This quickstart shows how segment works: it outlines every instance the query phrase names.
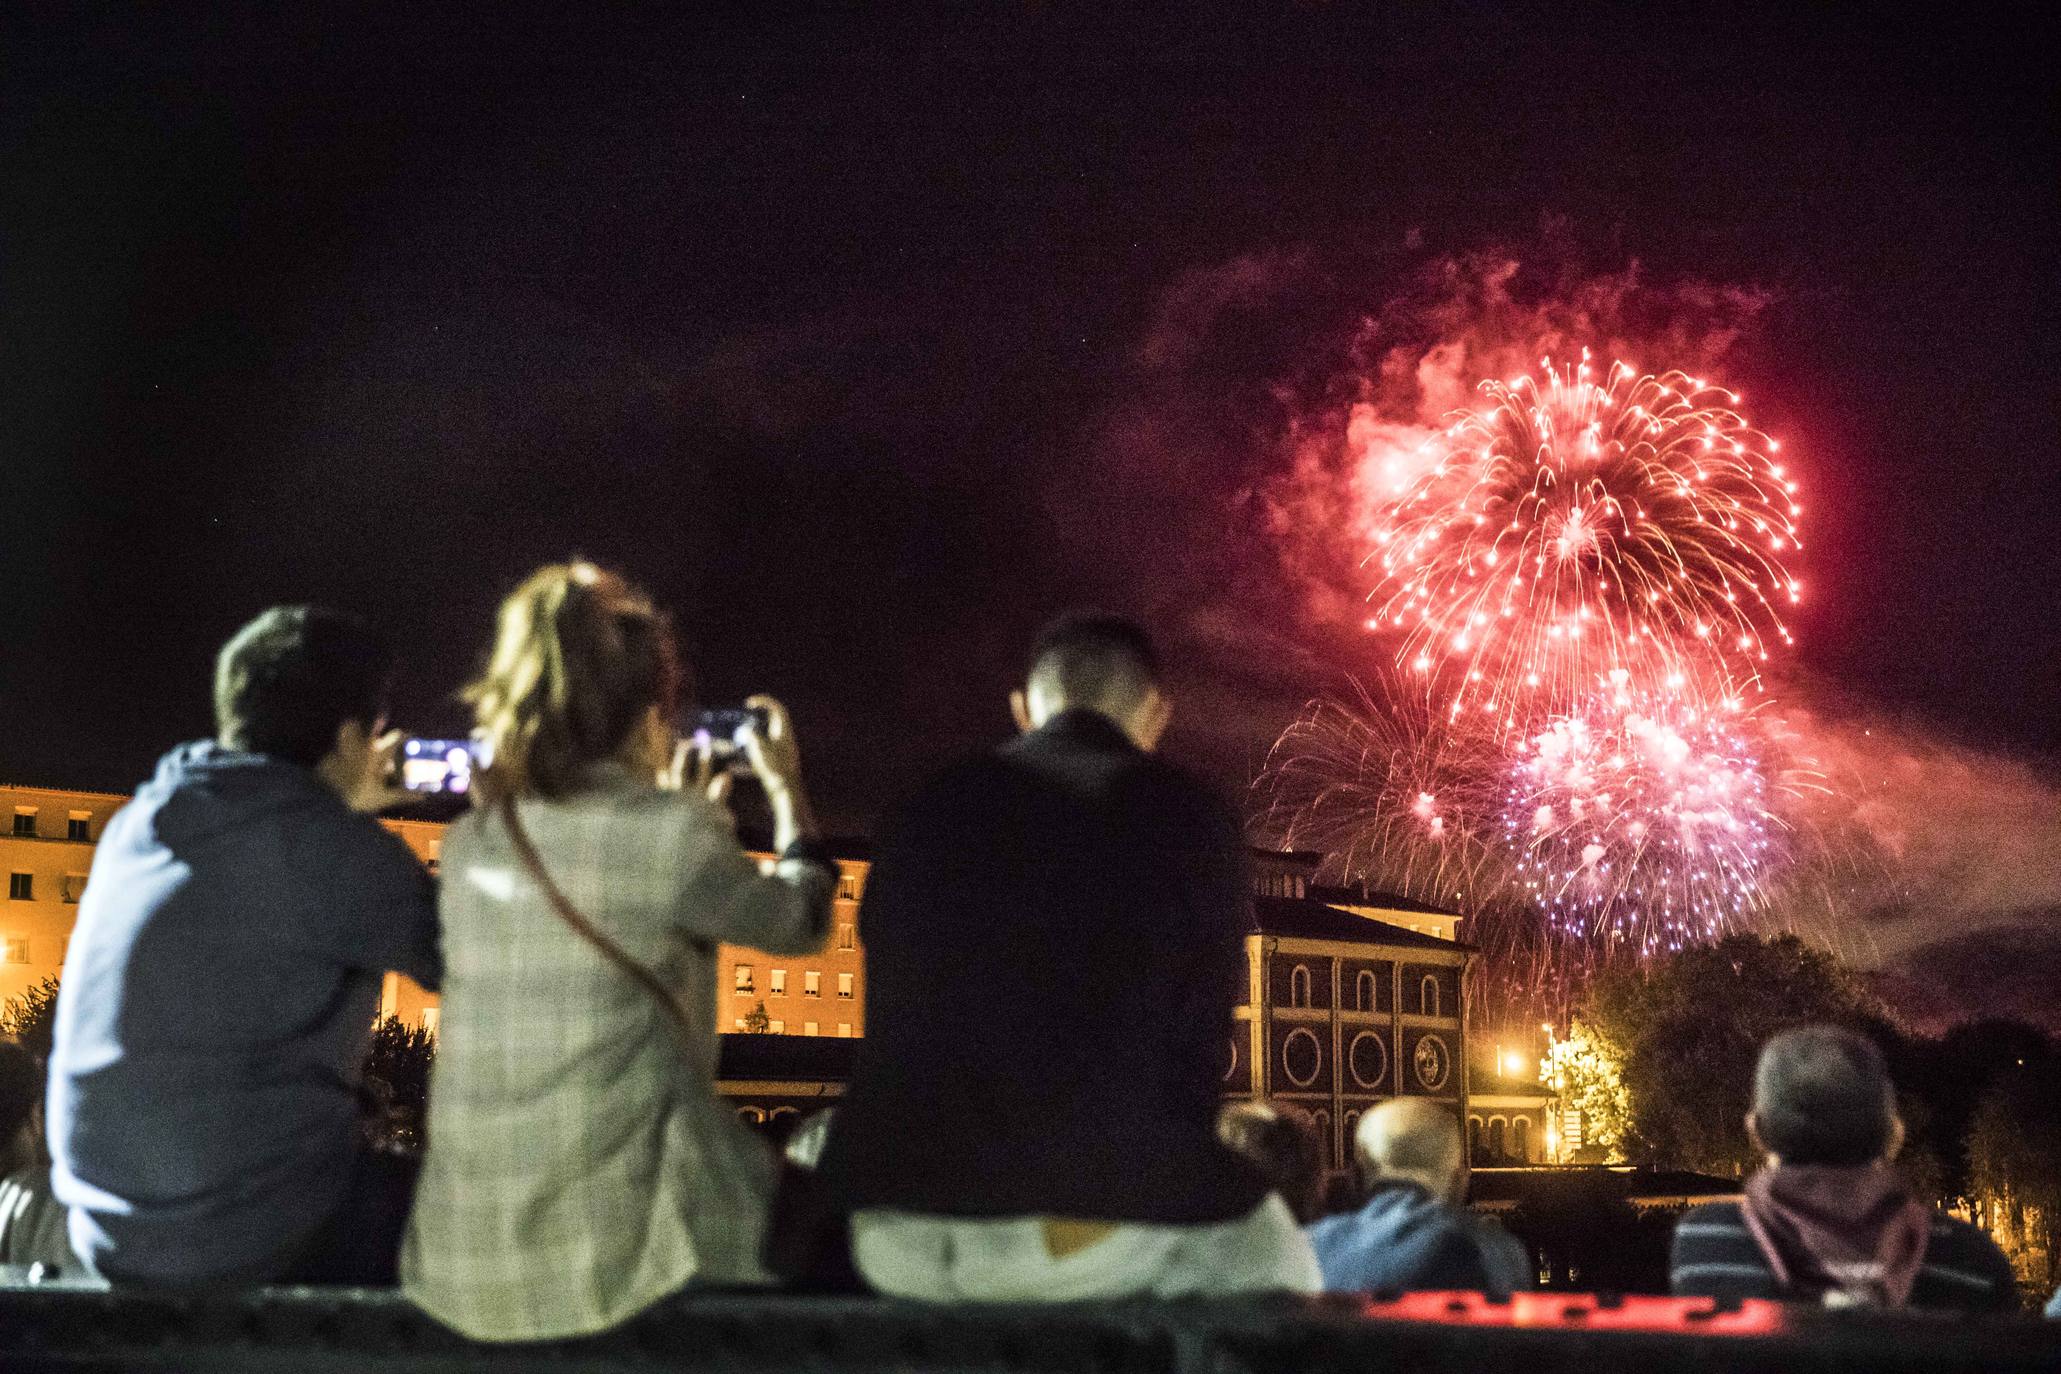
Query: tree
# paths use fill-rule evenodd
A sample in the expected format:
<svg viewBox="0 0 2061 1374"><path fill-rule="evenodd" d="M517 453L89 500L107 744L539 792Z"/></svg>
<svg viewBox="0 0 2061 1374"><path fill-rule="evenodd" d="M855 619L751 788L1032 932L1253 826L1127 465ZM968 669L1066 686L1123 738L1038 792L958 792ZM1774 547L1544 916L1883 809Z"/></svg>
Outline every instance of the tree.
<svg viewBox="0 0 2061 1374"><path fill-rule="evenodd" d="M765 1003L761 999L744 1018L744 1032L750 1034L770 1034L770 1019Z"/></svg>
<svg viewBox="0 0 2061 1374"><path fill-rule="evenodd" d="M1620 1159L1630 1123L1628 1102L1618 1058L1589 1025L1576 1018L1567 1037L1552 1041L1542 1068L1542 1078L1556 1096L1561 1112L1575 1112L1579 1139L1571 1154L1576 1163L1609 1163Z"/></svg>
<svg viewBox="0 0 2061 1374"><path fill-rule="evenodd" d="M1967 1141L1970 1184L1978 1215L2010 1256L2021 1279L2041 1295L2052 1290L2061 1269L2056 1250L2061 1238L2061 1060L2042 1058L1999 1072L1975 1111Z"/></svg>
<svg viewBox="0 0 2061 1374"><path fill-rule="evenodd" d="M51 1054L55 1013L59 984L55 977L46 977L17 996L0 1003L0 1034L15 1039L46 1063Z"/></svg>
<svg viewBox="0 0 2061 1374"><path fill-rule="evenodd" d="M435 1037L424 1027L412 1026L390 1015L377 1021L361 1074L365 1135L375 1148L406 1155L420 1154L426 1143L426 1111L430 1075L435 1055Z"/></svg>
<svg viewBox="0 0 2061 1374"><path fill-rule="evenodd" d="M1781 1030L1808 1023L1834 1023L1881 1035L1886 1028L1858 980L1829 955L1790 935L1769 939L1741 935L1677 953L1648 967L1614 968L1597 979L1585 1000L1582 1019L1621 1066L1628 1111L1625 1152L1638 1162L1738 1176L1756 1161L1744 1129L1755 1063L1764 1041Z"/></svg>

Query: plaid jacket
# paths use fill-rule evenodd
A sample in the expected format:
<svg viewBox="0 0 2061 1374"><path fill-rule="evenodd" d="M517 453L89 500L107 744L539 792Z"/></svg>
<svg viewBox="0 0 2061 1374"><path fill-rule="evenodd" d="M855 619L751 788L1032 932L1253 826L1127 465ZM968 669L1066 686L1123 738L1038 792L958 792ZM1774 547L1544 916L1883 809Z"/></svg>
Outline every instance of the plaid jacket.
<svg viewBox="0 0 2061 1374"><path fill-rule="evenodd" d="M767 876L739 849L728 812L698 796L643 787L612 763L596 771L593 786L565 802L524 801L520 816L550 875L575 907L628 953L677 988L696 1031L687 1045L652 997L565 925L524 871L498 813L476 811L452 826L442 855L441 911L446 974L428 1117L428 1150L402 1259L403 1288L427 1312L471 1337L494 1340L548 1339L612 1327L695 1277L717 1282L765 1281L759 1255L774 1172L770 1156L715 1096L714 941L798 955L823 943L835 876L822 864L789 859Z"/></svg>

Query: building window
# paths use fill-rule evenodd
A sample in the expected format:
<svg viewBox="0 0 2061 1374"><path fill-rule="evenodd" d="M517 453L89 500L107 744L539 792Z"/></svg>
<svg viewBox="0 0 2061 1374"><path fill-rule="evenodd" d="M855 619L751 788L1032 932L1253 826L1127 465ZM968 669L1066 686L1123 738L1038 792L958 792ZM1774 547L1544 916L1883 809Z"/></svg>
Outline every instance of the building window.
<svg viewBox="0 0 2061 1374"><path fill-rule="evenodd" d="M852 1038L853 1034L852 1024L848 1022L840 1022L838 1025L837 1034L839 1038Z"/></svg>
<svg viewBox="0 0 2061 1374"><path fill-rule="evenodd" d="M769 1033L776 1034L785 1034L785 1024L783 1019L772 1019L769 1023Z"/></svg>
<svg viewBox="0 0 2061 1374"><path fill-rule="evenodd" d="M1506 1157L1506 1123L1504 1117L1490 1117L1488 1128L1488 1147L1490 1156L1498 1162L1502 1162Z"/></svg>
<svg viewBox="0 0 2061 1374"><path fill-rule="evenodd" d="M1378 993L1376 978L1372 971L1362 970L1356 976L1356 1001L1358 1010L1371 1012L1377 1009Z"/></svg>
<svg viewBox="0 0 2061 1374"><path fill-rule="evenodd" d="M786 970L777 968L771 970L769 974L769 991L772 996L784 996L786 992Z"/></svg>
<svg viewBox="0 0 2061 1374"><path fill-rule="evenodd" d="M1311 974L1307 965L1297 964L1292 968L1290 983L1290 1007L1308 1008L1311 1004Z"/></svg>
<svg viewBox="0 0 2061 1374"><path fill-rule="evenodd" d="M807 970L804 975L804 984L803 995L809 997L820 997L820 972L813 970Z"/></svg>
<svg viewBox="0 0 2061 1374"><path fill-rule="evenodd" d="M67 828L67 839L71 841L90 842L90 813L73 813L68 817Z"/></svg>
<svg viewBox="0 0 2061 1374"><path fill-rule="evenodd" d="M26 901L34 899L33 884L33 876L28 873L15 872L10 875L10 900Z"/></svg>
<svg viewBox="0 0 2061 1374"><path fill-rule="evenodd" d="M8 964L26 965L30 962L28 937L10 936L4 940L4 962Z"/></svg>
<svg viewBox="0 0 2061 1374"><path fill-rule="evenodd" d="M62 900L68 904L76 904L81 898L89 875L78 873L69 873L64 876L62 883Z"/></svg>
<svg viewBox="0 0 2061 1374"><path fill-rule="evenodd" d="M13 820L13 835L20 837L36 837L37 833L36 820L37 812L33 809L17 808Z"/></svg>
<svg viewBox="0 0 2061 1374"><path fill-rule="evenodd" d="M856 949L855 923L845 922L838 925L837 948L842 951L850 951Z"/></svg>
<svg viewBox="0 0 2061 1374"><path fill-rule="evenodd" d="M1512 1119L1512 1151L1519 1162L1529 1162L1529 1118L1520 1117Z"/></svg>
<svg viewBox="0 0 2061 1374"><path fill-rule="evenodd" d="M1425 974L1420 983L1420 1002L1422 1014L1435 1017L1442 1015L1440 991L1437 979L1433 975Z"/></svg>
<svg viewBox="0 0 2061 1374"><path fill-rule="evenodd" d="M744 1017L736 1017L733 1022L735 1030L739 1032L744 1032L746 1025Z"/></svg>
<svg viewBox="0 0 2061 1374"><path fill-rule="evenodd" d="M854 995L854 975L850 973L838 973L838 981L837 996L841 999L851 999Z"/></svg>
<svg viewBox="0 0 2061 1374"><path fill-rule="evenodd" d="M819 1022L812 1020L804 1022L803 1034L807 1036L816 1036L820 1034Z"/></svg>
<svg viewBox="0 0 2061 1374"><path fill-rule="evenodd" d="M836 895L838 900L859 901L861 888L859 877L847 874L840 877L837 884Z"/></svg>
<svg viewBox="0 0 2061 1374"><path fill-rule="evenodd" d="M754 991L753 967L748 964L736 964L734 970L734 990L737 995L748 995Z"/></svg>

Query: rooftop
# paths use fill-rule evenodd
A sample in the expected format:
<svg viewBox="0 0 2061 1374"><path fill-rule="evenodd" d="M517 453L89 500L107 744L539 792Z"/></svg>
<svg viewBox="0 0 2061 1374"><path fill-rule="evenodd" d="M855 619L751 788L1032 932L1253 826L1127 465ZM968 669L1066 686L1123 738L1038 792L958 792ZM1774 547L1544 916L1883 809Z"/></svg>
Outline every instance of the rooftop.
<svg viewBox="0 0 2061 1374"><path fill-rule="evenodd" d="M1353 942L1421 950L1472 952L1474 947L1464 943L1415 932L1393 924L1347 912L1320 900L1259 896L1253 897L1254 932L1299 938Z"/></svg>

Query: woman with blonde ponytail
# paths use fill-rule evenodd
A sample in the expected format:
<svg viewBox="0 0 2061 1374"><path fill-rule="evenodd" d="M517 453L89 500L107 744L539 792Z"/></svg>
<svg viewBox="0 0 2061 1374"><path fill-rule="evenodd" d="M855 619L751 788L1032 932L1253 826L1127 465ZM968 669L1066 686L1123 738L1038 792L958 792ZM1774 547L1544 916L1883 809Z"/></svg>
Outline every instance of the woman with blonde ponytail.
<svg viewBox="0 0 2061 1374"><path fill-rule="evenodd" d="M503 603L487 671L467 689L486 760L476 782L477 809L452 826L443 849L441 911L446 972L428 1121L429 1147L401 1264L405 1291L434 1317L479 1340L545 1340L605 1330L689 1283L763 1283L760 1251L774 1172L770 1157L715 1095L714 950L719 941L798 955L822 946L836 873L815 842L793 731L779 702L753 697L767 723L740 741L772 804L780 861L766 874L741 850L722 802L727 775L689 764L671 728L684 686L671 626L642 593L613 573L575 561L538 569Z"/></svg>

